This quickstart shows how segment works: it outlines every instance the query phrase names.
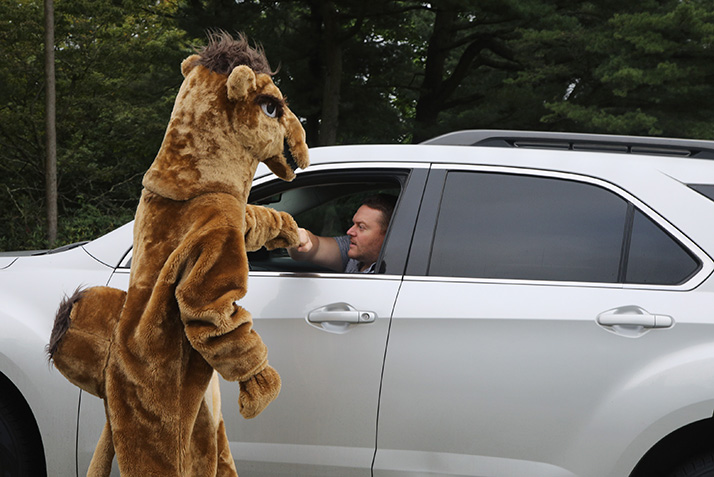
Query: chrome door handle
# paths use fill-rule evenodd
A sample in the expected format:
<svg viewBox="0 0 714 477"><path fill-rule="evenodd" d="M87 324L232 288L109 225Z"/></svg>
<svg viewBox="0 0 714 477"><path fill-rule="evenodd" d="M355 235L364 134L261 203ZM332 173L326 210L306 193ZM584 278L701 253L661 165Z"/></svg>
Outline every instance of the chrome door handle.
<svg viewBox="0 0 714 477"><path fill-rule="evenodd" d="M621 307L601 313L597 318L597 322L603 326L641 327L646 328L670 328L674 323L673 317L666 315L652 314L637 306L626 306Z"/></svg>
<svg viewBox="0 0 714 477"><path fill-rule="evenodd" d="M376 313L369 311L361 311L346 303L340 302L321 307L309 312L307 318L310 323L350 323L354 324L375 322L376 317Z"/></svg>

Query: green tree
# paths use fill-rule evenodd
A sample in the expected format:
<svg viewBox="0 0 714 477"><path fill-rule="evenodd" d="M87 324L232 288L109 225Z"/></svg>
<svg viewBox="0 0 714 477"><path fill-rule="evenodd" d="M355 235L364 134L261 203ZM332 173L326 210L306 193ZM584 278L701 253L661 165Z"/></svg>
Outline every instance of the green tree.
<svg viewBox="0 0 714 477"><path fill-rule="evenodd" d="M170 3L141 0L109 1L55 0L56 28L57 136L59 243L93 238L131 219L140 191L140 180L159 147L177 89L181 82L180 61L191 52L184 33L173 26L174 6ZM24 2L0 2L0 80L4 86L0 93L0 170L4 178L0 187L0 221L3 225L0 248L45 247L44 200L44 100L42 56L42 0Z"/></svg>
<svg viewBox="0 0 714 477"><path fill-rule="evenodd" d="M303 120L309 144L313 146L344 142L343 130L351 131L356 121L344 114L345 105L364 104L371 93L361 89L361 99L350 95L357 88L364 85L367 73L364 69L355 72L355 66L364 66L363 56L369 42L365 34L367 22L383 13L393 2L365 2L361 0L299 0L287 2L248 0L237 2L226 0L183 0L179 6L178 24L193 36L198 37L207 30L220 29L233 33L242 31L252 40L263 45L269 58L278 69L275 80L290 101L291 107ZM392 107L386 101L384 110Z"/></svg>
<svg viewBox="0 0 714 477"><path fill-rule="evenodd" d="M602 1L569 5L569 16L554 28L525 30L520 59L526 66L516 82L522 85L558 85L544 99L548 112L542 116L542 126L560 130L699 138L714 138L714 109L712 80L714 76L714 3L710 1L645 1L630 2Z"/></svg>
<svg viewBox="0 0 714 477"><path fill-rule="evenodd" d="M0 90L0 163L0 208L2 231L1 239L3 243L20 241L23 236L35 243L42 241L43 234L32 236L38 232L37 222L43 220L44 176L43 172L44 158L43 130L44 126L42 89L43 83L42 50L43 40L43 3L38 1L21 4L17 2L0 2L0 82L3 86Z"/></svg>
<svg viewBox="0 0 714 477"><path fill-rule="evenodd" d="M510 42L518 36L517 29L526 23L533 14L520 2L501 1L493 2L479 2L477 6L471 2L460 0L447 0L424 6L431 16L429 35L421 40L420 56L418 64L422 71L417 73L421 78L419 85L414 114L414 141L418 142L439 133L445 132L440 120L454 109L475 108L489 100L492 90L499 87L505 77L520 68L514 60ZM531 7L538 2L527 2Z"/></svg>
<svg viewBox="0 0 714 477"><path fill-rule="evenodd" d="M48 230L47 239L51 246L56 241L58 216L57 205L57 173L56 150L56 95L54 41L54 0L44 0L44 44L45 98L45 204Z"/></svg>
<svg viewBox="0 0 714 477"><path fill-rule="evenodd" d="M528 2L496 0L476 3L465 0L445 0L431 4L412 0L369 2L350 0L299 0L288 2L253 0L234 2L226 0L184 0L179 9L180 25L195 36L205 29L219 28L231 31L243 31L263 44L273 61L280 60L280 69L277 80L296 112L304 118L309 144L314 145L349 142L391 142L418 141L480 118L482 123L496 121L506 124L517 115L517 97L527 95L527 87L508 83L522 67L514 58L514 42L521 37L520 29L556 9L545 1L533 0ZM478 109L482 114L471 114Z"/></svg>
<svg viewBox="0 0 714 477"><path fill-rule="evenodd" d="M207 29L223 29L231 33L245 32L251 40L262 44L277 71L274 79L305 126L310 145L373 142L412 142L457 129L482 128L572 131L710 138L714 135L713 81L714 0L574 0L442 0L438 2L338 0L170 0L55 0L59 243L91 238L131 218L139 194L141 177L157 151L181 80L179 62L205 41ZM0 3L0 249L47 246L44 218L44 169L45 159L42 0Z"/></svg>

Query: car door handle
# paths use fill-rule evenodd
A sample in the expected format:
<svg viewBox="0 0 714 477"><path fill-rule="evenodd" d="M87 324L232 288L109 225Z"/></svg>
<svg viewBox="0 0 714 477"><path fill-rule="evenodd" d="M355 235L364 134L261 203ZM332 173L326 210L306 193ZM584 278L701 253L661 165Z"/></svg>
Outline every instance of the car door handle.
<svg viewBox="0 0 714 477"><path fill-rule="evenodd" d="M641 327L646 328L668 328L672 326L674 322L672 316L657 314L652 314L637 306L625 306L606 311L597 316L597 321L600 325L605 326Z"/></svg>
<svg viewBox="0 0 714 477"><path fill-rule="evenodd" d="M324 306L316 309L309 312L307 318L310 323L349 323L353 324L368 323L374 322L376 318L376 313L369 311L361 311L346 303L341 302Z"/></svg>

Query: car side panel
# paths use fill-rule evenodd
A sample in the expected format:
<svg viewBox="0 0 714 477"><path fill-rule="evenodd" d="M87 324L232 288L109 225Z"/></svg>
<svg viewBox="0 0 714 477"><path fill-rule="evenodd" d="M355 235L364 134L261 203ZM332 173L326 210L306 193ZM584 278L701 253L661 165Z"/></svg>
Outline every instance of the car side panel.
<svg viewBox="0 0 714 477"><path fill-rule="evenodd" d="M268 347L270 364L281 374L282 388L279 397L260 415L250 420L243 419L238 412L239 385L221 380L222 410L233 456L240 476L307 476L336 475L357 477L369 476L373 456L380 379L389 320L401 277L334 274L326 276L306 276L288 273L259 272L251 274L248 285L249 292L241 302L254 316L254 327ZM376 313L376 322L333 327L333 332L308 323L306 319L310 311L335 302L347 302L357 309ZM98 400L89 395L86 409L83 401L82 417L90 425L80 433L80 469L86 469L101 428L97 421L100 411ZM120 271L112 279L111 286L126 288L129 274Z"/></svg>
<svg viewBox="0 0 714 477"><path fill-rule="evenodd" d="M710 416L714 407L714 385L712 327L707 305L712 299L710 292L688 297L685 293L558 286L438 282L407 280L402 287L393 318L384 377L375 475L411 475L408 467L398 467L397 452L414 451L428 471L444 475L501 476L528 468L522 475L544 476L571 475L598 477L627 475L650 446L676 428ZM635 337L619 335L600 327L592 310L611 308L626 302L675 317L676 325L669 329L651 330ZM489 473L494 459L500 459L499 472Z"/></svg>
<svg viewBox="0 0 714 477"><path fill-rule="evenodd" d="M714 408L712 314L711 259L698 252L704 263L694 282L671 287L634 285L436 277L425 276L431 253L431 232L436 227L444 170L434 170L430 176L421 213L405 279L394 312L385 367L374 475L383 477L435 475L482 476L511 475L600 477L628 475L651 446L673 431L692 422L711 417ZM645 182L633 177L625 187L638 207L659 206L663 199L657 193L665 189L680 208L711 209L711 205L678 182L650 170ZM612 309L635 309L673 318L673 327L649 330L636 326L605 327L598 324L598 315ZM671 224L689 226L689 214L676 216L670 205L663 227L675 234Z"/></svg>
<svg viewBox="0 0 714 477"><path fill-rule="evenodd" d="M104 285L108 280L112 270L96 261L81 248L52 255L21 258L8 268L0 271L0 361L0 371L8 377L18 389L28 403L37 422L43 442L47 467L50 473L58 475L75 475L75 438L77 430L77 420L79 389L72 385L48 363L45 348L48 343L57 307L65 294L70 294L79 286Z"/></svg>

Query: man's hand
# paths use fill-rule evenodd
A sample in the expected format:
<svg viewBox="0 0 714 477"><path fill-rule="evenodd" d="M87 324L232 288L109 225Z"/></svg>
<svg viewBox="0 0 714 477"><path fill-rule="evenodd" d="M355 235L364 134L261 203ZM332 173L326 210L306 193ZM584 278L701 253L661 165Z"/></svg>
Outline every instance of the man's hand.
<svg viewBox="0 0 714 477"><path fill-rule="evenodd" d="M302 228L298 228L298 234L299 244L297 248L296 248L298 252L309 252L313 247L313 243L311 240L310 235L306 229Z"/></svg>

